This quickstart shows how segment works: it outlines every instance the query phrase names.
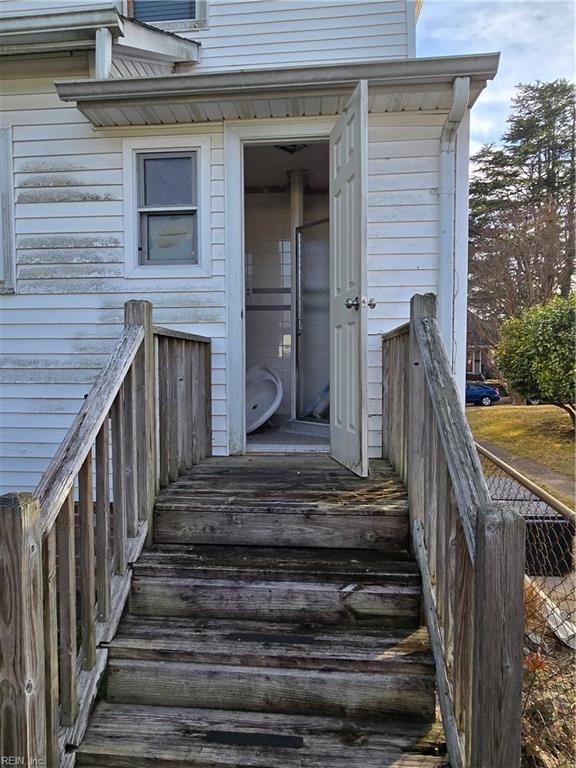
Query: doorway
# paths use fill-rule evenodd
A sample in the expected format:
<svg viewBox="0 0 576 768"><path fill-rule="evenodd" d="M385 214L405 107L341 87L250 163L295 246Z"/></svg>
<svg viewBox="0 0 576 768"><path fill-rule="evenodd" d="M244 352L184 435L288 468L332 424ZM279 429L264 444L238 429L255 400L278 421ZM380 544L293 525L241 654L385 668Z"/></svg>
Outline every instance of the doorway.
<svg viewBox="0 0 576 768"><path fill-rule="evenodd" d="M330 446L329 220L329 151L327 142L305 142L244 145L245 322L247 450L273 452L328 451Z"/></svg>

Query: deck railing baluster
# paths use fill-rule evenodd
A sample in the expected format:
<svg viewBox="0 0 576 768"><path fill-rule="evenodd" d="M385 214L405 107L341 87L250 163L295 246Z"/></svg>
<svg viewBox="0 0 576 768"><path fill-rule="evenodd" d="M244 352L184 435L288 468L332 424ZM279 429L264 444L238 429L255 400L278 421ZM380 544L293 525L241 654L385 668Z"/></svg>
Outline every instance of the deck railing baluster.
<svg viewBox="0 0 576 768"><path fill-rule="evenodd" d="M127 543L127 530L125 497L126 493L124 468L125 464L124 404L124 385L122 384L113 403L111 412L113 484L113 526L114 540L115 572L120 575L125 572L127 565L126 553Z"/></svg>
<svg viewBox="0 0 576 768"><path fill-rule="evenodd" d="M71 489L56 520L58 601L59 615L59 655L61 720L64 726L71 726L76 717L78 704L76 684L77 670L76 609L76 573L75 548L74 495Z"/></svg>
<svg viewBox="0 0 576 768"><path fill-rule="evenodd" d="M78 510L79 518L79 550L81 626L82 630L81 650L82 654L82 669L91 670L96 662L95 609L95 561L94 528L93 482L92 471L92 453L88 452L78 476L79 498Z"/></svg>
<svg viewBox="0 0 576 768"><path fill-rule="evenodd" d="M96 543L96 581L98 620L103 622L108 619L110 611L110 589L111 585L110 562L110 487L109 464L109 420L107 416L96 438L95 456L96 460Z"/></svg>
<svg viewBox="0 0 576 768"><path fill-rule="evenodd" d="M137 465L136 396L135 388L134 365L132 364L127 373L123 388L124 392L124 431L123 438L124 450L124 496L126 512L127 536L133 538L138 534L138 498Z"/></svg>

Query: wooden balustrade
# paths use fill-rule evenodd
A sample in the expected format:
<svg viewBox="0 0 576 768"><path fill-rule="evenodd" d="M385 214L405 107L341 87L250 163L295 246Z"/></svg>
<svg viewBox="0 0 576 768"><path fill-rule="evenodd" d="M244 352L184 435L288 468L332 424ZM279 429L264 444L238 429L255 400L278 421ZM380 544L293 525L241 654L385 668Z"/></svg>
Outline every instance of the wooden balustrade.
<svg viewBox="0 0 576 768"><path fill-rule="evenodd" d="M409 496L413 548L422 574L424 612L436 663L437 687L452 768L513 768L520 765L523 621L524 521L518 513L492 502L435 318L435 296L429 295L412 298L410 323L383 336L383 451L406 482Z"/></svg>
<svg viewBox="0 0 576 768"><path fill-rule="evenodd" d="M0 593L0 756L53 768L66 764L67 747L79 745L107 658L107 646L113 637L129 593L133 564L152 535L156 490L208 455L211 448L211 344L208 338L152 327L152 304L134 300L125 305L125 328L108 363L100 374L33 495L13 493L0 498L0 572L3 578Z"/></svg>

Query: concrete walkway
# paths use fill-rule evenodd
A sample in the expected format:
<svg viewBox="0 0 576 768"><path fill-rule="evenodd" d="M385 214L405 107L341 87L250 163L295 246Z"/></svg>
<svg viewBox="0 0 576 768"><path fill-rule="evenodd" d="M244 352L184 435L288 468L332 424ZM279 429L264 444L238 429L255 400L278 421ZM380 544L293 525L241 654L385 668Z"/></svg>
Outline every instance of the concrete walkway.
<svg viewBox="0 0 576 768"><path fill-rule="evenodd" d="M503 461L531 479L537 485L544 486L564 496L572 499L572 506L574 506L576 493L574 481L565 475L554 471L534 461L520 457L501 447L490 442L484 440L477 442L488 451L494 454Z"/></svg>

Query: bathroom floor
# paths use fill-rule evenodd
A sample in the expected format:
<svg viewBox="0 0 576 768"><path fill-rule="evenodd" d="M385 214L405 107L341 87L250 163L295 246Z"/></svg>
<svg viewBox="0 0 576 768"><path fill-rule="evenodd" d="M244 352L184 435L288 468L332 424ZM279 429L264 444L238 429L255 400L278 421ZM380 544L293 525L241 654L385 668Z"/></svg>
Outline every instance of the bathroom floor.
<svg viewBox="0 0 576 768"><path fill-rule="evenodd" d="M276 427L265 425L247 436L247 452L288 453L313 452L329 453L330 443L328 429L326 435L318 434L307 434L291 429L289 425Z"/></svg>

